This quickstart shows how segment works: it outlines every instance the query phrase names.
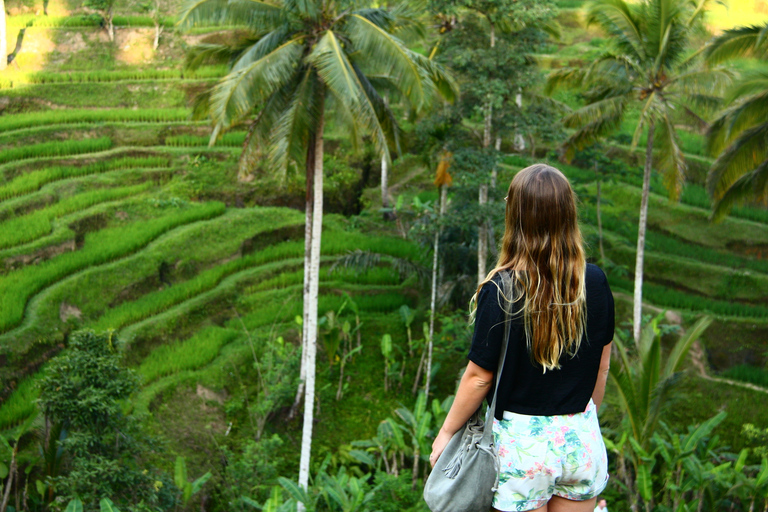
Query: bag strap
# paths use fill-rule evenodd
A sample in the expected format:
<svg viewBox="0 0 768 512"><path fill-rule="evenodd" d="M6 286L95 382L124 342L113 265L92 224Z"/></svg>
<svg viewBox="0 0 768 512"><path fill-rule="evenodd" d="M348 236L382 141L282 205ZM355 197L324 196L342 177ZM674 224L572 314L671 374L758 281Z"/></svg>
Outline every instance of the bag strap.
<svg viewBox="0 0 768 512"><path fill-rule="evenodd" d="M491 425L495 414L496 404L500 379L506 359L510 329L511 319L506 309L502 308L504 312L504 322L505 328L501 346L501 350L499 359L499 363L496 374L496 382L492 401L488 410L486 413L485 426L482 439L484 443L489 444L492 437L492 430Z"/></svg>

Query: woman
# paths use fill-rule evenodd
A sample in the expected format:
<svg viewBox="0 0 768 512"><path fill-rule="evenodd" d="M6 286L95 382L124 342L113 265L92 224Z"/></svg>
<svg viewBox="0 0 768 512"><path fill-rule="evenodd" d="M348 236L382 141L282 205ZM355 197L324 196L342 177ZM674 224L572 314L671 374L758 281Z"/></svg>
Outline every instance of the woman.
<svg viewBox="0 0 768 512"><path fill-rule="evenodd" d="M508 348L500 380L493 430L501 466L500 483L493 502L494 510L507 511L593 512L595 500L607 483L607 458L596 414L602 401L607 378L614 327L614 305L606 277L596 265L586 264L581 234L577 222L576 198L566 177L559 170L541 163L521 170L511 182L506 200L506 225L498 262L473 297L475 328L467 366L453 404L434 443L430 460L433 466L453 434L463 426L493 388L506 318L510 321Z"/></svg>

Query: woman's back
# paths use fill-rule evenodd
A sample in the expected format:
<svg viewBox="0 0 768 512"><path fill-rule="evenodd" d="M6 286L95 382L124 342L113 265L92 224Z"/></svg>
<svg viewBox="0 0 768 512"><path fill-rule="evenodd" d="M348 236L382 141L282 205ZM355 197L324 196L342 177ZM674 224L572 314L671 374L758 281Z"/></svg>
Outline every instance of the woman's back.
<svg viewBox="0 0 768 512"><path fill-rule="evenodd" d="M604 273L597 265L587 264L585 273L586 285L586 326L585 333L576 355L572 357L565 353L560 356L560 368L544 372L541 365L533 363L530 356L522 316L518 313L522 299L516 302L512 314L507 355L499 389L496 417L501 420L503 410L523 414L545 416L583 412L591 396L597 377L603 347L612 341L614 329L614 302ZM505 279L501 271L482 287L477 299L476 325L469 356L474 363L490 371L496 370L504 329L504 311L501 302L505 300L498 291L503 288Z"/></svg>

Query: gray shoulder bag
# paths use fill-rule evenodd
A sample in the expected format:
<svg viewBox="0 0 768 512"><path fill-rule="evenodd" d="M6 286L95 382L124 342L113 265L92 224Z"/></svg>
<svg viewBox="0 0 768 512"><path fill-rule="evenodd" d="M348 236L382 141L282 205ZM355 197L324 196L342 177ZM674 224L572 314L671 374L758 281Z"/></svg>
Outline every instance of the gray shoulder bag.
<svg viewBox="0 0 768 512"><path fill-rule="evenodd" d="M500 378L506 357L510 325L509 315L505 314L505 330L496 377L495 389L492 401L483 421L479 408L467 422L464 428L455 433L438 459L427 480L423 495L431 512L488 512L499 483L499 465L497 448L493 442L492 424L495 411Z"/></svg>

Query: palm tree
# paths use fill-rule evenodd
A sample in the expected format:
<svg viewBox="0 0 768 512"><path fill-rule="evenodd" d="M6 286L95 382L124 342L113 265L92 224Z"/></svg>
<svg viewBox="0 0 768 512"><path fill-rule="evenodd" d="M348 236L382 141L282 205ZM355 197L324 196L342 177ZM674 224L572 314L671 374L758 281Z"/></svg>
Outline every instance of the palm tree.
<svg viewBox="0 0 768 512"><path fill-rule="evenodd" d="M747 199L768 200L768 76L760 74L746 77L735 86L728 96L729 105L712 124L708 132L708 150L717 157L707 177L707 187L714 200L713 217L717 220L725 216L734 204ZM726 31L712 42L704 52L708 63L715 64L737 57L753 57L763 59L768 55L768 24L761 26L739 27Z"/></svg>
<svg viewBox="0 0 768 512"><path fill-rule="evenodd" d="M371 134L378 153L388 155L388 143L396 148L397 122L381 95L381 91L399 94L416 110L423 108L439 93L451 100L456 92L453 81L439 66L409 49L390 33L400 25L414 23L406 11L395 9L365 8L362 3L349 0L189 0L182 11L179 23L184 28L200 24L223 23L245 27L249 33L234 44L202 44L193 49L188 56L188 64L194 66L224 58L230 61L230 72L197 101L197 110L209 113L214 123L212 142L223 131L245 120L250 124L246 145L263 148L267 167L284 174L290 162L305 166L307 179L304 278L304 343L305 400L299 485L307 489L313 420L320 251L323 197L323 135L327 114L332 112L340 125L346 128L353 143L360 146L363 134Z"/></svg>
<svg viewBox="0 0 768 512"><path fill-rule="evenodd" d="M690 41L694 28L700 21L710 0L645 0L636 3L623 0L596 0L587 6L587 23L598 26L608 35L611 48L586 68L564 68L554 72L548 78L547 91L566 85L575 85L583 88L586 105L565 117L565 126L576 130L565 143L565 158L570 161L575 152L618 130L631 108L640 109L632 144L636 145L645 131L647 137L635 269L633 321L633 333L636 343L640 338L644 252L650 182L654 151L656 155L655 166L663 175L663 181L673 199L678 199L687 167L679 144L675 126L681 121L691 121L700 127L706 124L694 109L708 107L717 101L714 95L728 82L728 75L720 69L702 69L695 66L697 54L689 55Z"/></svg>

